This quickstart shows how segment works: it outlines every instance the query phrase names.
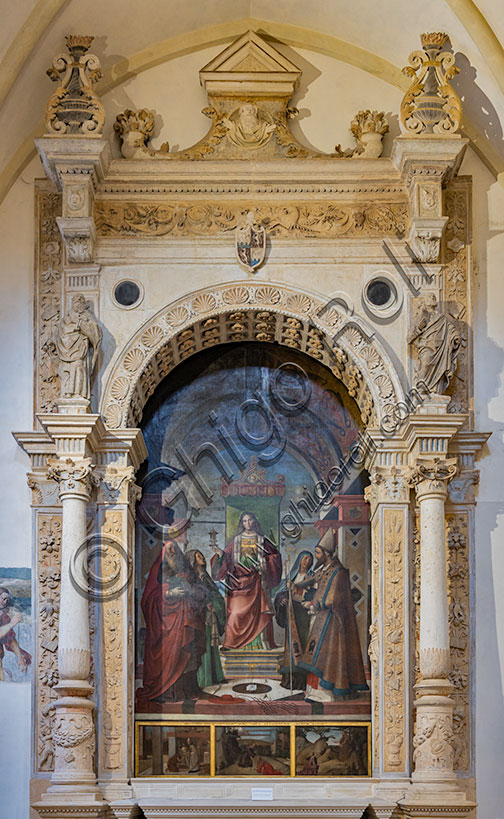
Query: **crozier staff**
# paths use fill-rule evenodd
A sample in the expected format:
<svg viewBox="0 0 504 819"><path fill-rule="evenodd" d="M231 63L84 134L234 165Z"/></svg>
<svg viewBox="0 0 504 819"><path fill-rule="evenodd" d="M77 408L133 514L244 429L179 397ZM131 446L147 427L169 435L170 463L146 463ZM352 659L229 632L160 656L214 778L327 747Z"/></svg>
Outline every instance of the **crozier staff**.
<svg viewBox="0 0 504 819"><path fill-rule="evenodd" d="M336 546L333 530L329 528L315 548L316 563L313 577L316 589L312 602L307 601L302 604L312 616L306 649L299 664L307 673L306 698L321 702L332 702L340 696L369 690L365 677L355 611L351 595L351 589L348 569L344 568L335 551Z"/></svg>

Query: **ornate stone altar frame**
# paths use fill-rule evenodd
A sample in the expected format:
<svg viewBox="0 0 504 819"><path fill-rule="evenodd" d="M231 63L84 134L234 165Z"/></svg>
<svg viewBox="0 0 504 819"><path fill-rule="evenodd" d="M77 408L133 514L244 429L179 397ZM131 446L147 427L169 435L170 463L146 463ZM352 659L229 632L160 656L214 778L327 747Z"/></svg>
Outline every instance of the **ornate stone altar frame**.
<svg viewBox="0 0 504 819"><path fill-rule="evenodd" d="M276 156L253 156L155 155L145 140L131 159L112 159L108 143L99 135L50 133L37 144L48 177L35 191L38 232L35 307L34 431L14 434L32 462L30 471L36 574L37 637L33 760L34 804L41 816L134 816L140 806L146 816L311 815L360 817L368 805L379 816L462 816L474 809L471 581L474 541L475 457L488 436L473 429L472 415L470 178L456 176L466 143L458 134L404 134L394 140L391 158L324 157L291 145L281 130ZM133 778L133 584L127 582L134 555L135 475L147 452L138 425L147 399L173 367L203 348L236 340L279 343L302 351L328 366L356 400L370 442L364 455L371 477L372 585L372 777L365 780L274 781L271 806L251 802L251 781L193 781L189 794L187 780L142 780ZM391 330L370 321L359 301L364 278L374 271L386 274L400 293L410 318L413 294L433 293L455 320L464 343L459 354L458 375L446 395L413 396L408 386L413 372L404 317ZM109 332L92 401L59 398L48 343L73 293L84 294ZM125 549L118 582L125 592L100 602L85 599L68 579L81 543L93 535ZM236 270L232 235L252 203L255 222L265 228L270 255L254 279ZM244 46L256 57L262 41L251 35L201 72L210 92L228 100L230 77ZM124 313L110 300L110 285L133 272L147 292L142 315ZM248 79L247 98L290 97L296 66L283 64L270 76L273 92ZM173 279L196 267L201 274L188 277L198 285L177 286L177 297L160 297L150 271L169 270ZM332 266L348 269L348 293L332 291L329 272ZM300 259L315 272L303 287L288 267ZM209 139L224 139L215 110ZM105 575L113 556L104 550L100 557Z"/></svg>

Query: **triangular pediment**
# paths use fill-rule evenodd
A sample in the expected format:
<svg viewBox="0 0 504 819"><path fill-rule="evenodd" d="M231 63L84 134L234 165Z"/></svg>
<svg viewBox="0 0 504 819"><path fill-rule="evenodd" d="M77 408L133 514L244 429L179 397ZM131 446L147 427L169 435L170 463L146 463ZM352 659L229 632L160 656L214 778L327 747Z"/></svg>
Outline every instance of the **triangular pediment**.
<svg viewBox="0 0 504 819"><path fill-rule="evenodd" d="M219 54L200 71L200 78L209 95L238 95L249 94L263 96L290 96L301 73L298 67L285 57L259 35L252 31L247 31Z"/></svg>

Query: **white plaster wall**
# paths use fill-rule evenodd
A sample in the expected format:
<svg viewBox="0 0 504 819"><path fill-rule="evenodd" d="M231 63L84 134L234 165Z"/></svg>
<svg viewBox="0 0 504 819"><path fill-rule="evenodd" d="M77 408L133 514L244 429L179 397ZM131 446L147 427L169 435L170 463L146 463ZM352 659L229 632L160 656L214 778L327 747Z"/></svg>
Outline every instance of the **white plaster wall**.
<svg viewBox="0 0 504 819"><path fill-rule="evenodd" d="M33 291L34 177L43 175L39 160L34 160L21 176L0 208L0 275L1 287L0 310L0 462L2 466L2 488L0 494L0 567L32 567L32 552L30 494L26 481L28 460L11 435L12 430L32 430L33 330ZM0 815L14 819L28 819L29 781L31 773L31 683L0 682Z"/></svg>
<svg viewBox="0 0 504 819"><path fill-rule="evenodd" d="M504 395L504 322L502 318L504 299L504 191L475 156L468 151L461 173L473 173L475 186L474 203L475 256L479 269L475 308L475 405L477 429L493 432L487 457L481 458L481 481L476 518L476 729L479 819L501 819L504 815L504 789L502 773L504 754L504 603L501 592L504 585L504 500L502 495ZM29 461L12 440L11 431L32 429L33 181L34 177L43 175L38 161L34 161L23 173L0 209L0 274L2 286L0 304L1 361L0 420L0 451L2 467L0 566L31 566L31 515L25 477ZM380 80L321 55L301 52L296 56L286 47L283 52L301 66L307 79L294 100L303 113L298 125L308 142L323 150L332 150L335 143L352 144L347 125L360 106L395 112L399 109L400 93ZM207 101L198 79L197 70L220 51L219 47L192 54L151 70L110 93L105 100L108 116L107 131L110 135L115 115L126 107L151 107L157 111L160 129L156 144L168 139L173 147L190 145L205 133L209 121L199 113ZM0 683L0 815L15 819L26 819L28 812L28 785L30 774L30 684ZM110 307L110 297L103 293L101 307L105 315ZM136 321L124 312L124 327ZM113 275L110 270L103 275L110 287ZM328 270L324 287L333 291Z"/></svg>
<svg viewBox="0 0 504 819"><path fill-rule="evenodd" d="M476 692L476 759L478 819L500 819L504 814L504 784L502 775L504 755L504 601L502 591L504 587L504 495L503 491L504 449L503 437L504 421L504 190L475 156L469 152L460 172L473 174L473 221L475 261L478 273L476 279L474 313L475 397L475 425L477 430L493 432L479 464L481 473L476 512L475 577L476 608Z"/></svg>

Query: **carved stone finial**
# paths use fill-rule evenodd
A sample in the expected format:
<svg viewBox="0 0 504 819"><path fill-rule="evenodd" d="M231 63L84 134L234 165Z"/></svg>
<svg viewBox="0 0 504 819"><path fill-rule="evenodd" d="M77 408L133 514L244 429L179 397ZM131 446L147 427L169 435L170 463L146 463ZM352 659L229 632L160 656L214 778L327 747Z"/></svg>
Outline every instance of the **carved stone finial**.
<svg viewBox="0 0 504 819"><path fill-rule="evenodd" d="M156 150L149 146L149 142L153 135L155 123L154 114L149 110L144 108L137 111L128 109L117 116L114 125L114 130L120 137L122 141L121 149L123 157L127 159L147 158L165 158L169 150L168 142L163 143L160 149Z"/></svg>
<svg viewBox="0 0 504 819"><path fill-rule="evenodd" d="M101 134L105 117L104 107L91 86L102 77L100 62L95 55L86 53L95 37L75 35L67 35L66 40L70 56L61 53L53 59L52 66L46 71L52 81L59 82L59 86L49 100L46 109L46 126L50 134L93 135Z"/></svg>
<svg viewBox="0 0 504 819"><path fill-rule="evenodd" d="M79 398L90 399L90 386L91 378L95 365L102 339L102 331L92 311L91 307L82 294L77 294L72 298L71 307L59 323L52 344L52 351L57 361L57 368L60 381L61 398Z"/></svg>
<svg viewBox="0 0 504 819"><path fill-rule="evenodd" d="M242 224L237 226L236 231L236 254L238 262L249 274L253 274L257 268L261 265L264 260L266 245L266 236L264 226L256 222L254 213L250 210L246 215Z"/></svg>
<svg viewBox="0 0 504 819"><path fill-rule="evenodd" d="M446 390L456 369L458 355L461 343L461 336L454 320L437 309L437 297L432 293L421 299L419 308L411 330L408 336L408 342L416 348L418 360L415 381L416 386L426 389L431 393L443 394Z"/></svg>
<svg viewBox="0 0 504 819"><path fill-rule="evenodd" d="M335 147L335 151L339 156L348 157L357 156L360 158L376 158L380 157L383 149L382 143L383 135L389 131L389 125L384 113L373 110L366 109L358 112L350 124L350 130L357 142L357 146L344 152L339 144Z"/></svg>
<svg viewBox="0 0 504 819"><path fill-rule="evenodd" d="M441 50L449 38L445 33L436 32L421 35L422 50L414 50L409 57L410 65L403 68L403 72L414 79L402 101L400 114L402 127L407 133L418 134L453 134L459 129L462 115L461 101L449 82L459 71L453 54Z"/></svg>

